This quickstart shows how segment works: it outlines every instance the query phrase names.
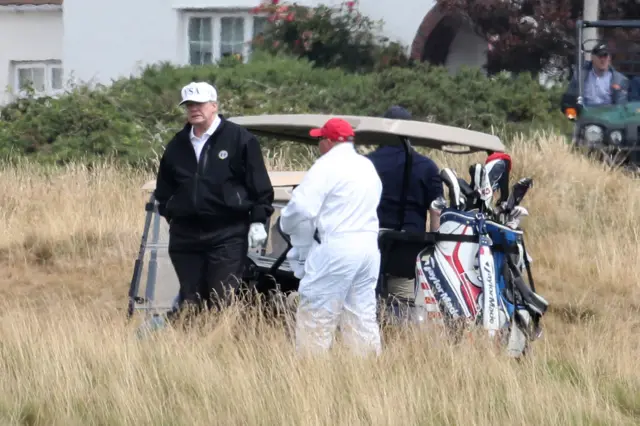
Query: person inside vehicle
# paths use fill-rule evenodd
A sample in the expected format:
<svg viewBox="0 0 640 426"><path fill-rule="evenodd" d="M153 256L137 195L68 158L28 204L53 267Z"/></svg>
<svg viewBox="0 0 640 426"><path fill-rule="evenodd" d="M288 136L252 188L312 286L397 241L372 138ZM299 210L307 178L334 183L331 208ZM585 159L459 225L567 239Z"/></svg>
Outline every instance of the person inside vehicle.
<svg viewBox="0 0 640 426"><path fill-rule="evenodd" d="M299 296L295 331L296 349L301 354L323 352L331 347L335 331L339 323L346 344L359 354L380 353L381 345L379 326L377 322L375 293L380 267L380 254L378 247L379 224L377 210L383 186L371 161L357 153L354 144L355 131L347 121L333 117L320 128L310 130L310 137L319 138L320 158L312 165L300 185L293 190L291 200L281 212L281 229L291 237L291 242L298 255L297 261L303 264L298 292ZM317 229L317 241L313 236Z"/></svg>
<svg viewBox="0 0 640 426"><path fill-rule="evenodd" d="M186 107L187 123L168 143L159 164L155 193L159 212L169 223L169 254L179 281L178 309L169 314L169 319L187 309L192 313L197 313L203 308L222 307L228 303L242 279L248 248L254 248L265 243L267 235L264 225L273 212L274 191L263 158L258 140L249 131L218 114L217 90L207 82L192 82L181 89L182 100L180 104Z"/></svg>
<svg viewBox="0 0 640 426"><path fill-rule="evenodd" d="M591 61L585 61L583 68L584 83L583 88L583 104L586 106L593 106L618 104L627 102L629 83L627 77L613 68L611 64L611 58L610 51L606 42L601 42L594 47L591 52ZM562 110L576 107L578 90L577 75L576 71L562 99Z"/></svg>
<svg viewBox="0 0 640 426"><path fill-rule="evenodd" d="M434 232L439 228L440 220L440 211L431 208L432 201L443 195L443 186L438 167L434 161L426 156L419 153L412 148L411 152L412 162L411 176L409 183L405 208L404 221L400 229L411 232ZM399 215L405 159L405 151L402 145L397 144L381 145L367 156L373 163L382 182L383 190L378 212L381 228L394 229L400 226ZM414 280L390 276L386 279L390 300L404 304L415 299ZM401 106L392 106L384 113L383 118L406 120L412 120L412 114ZM427 229L427 211L429 218L429 225Z"/></svg>

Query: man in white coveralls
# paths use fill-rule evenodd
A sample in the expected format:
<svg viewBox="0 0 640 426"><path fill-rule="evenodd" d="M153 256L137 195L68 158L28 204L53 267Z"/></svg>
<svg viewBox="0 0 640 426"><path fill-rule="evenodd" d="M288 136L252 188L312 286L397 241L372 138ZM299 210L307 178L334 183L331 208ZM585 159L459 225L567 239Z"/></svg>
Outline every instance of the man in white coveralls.
<svg viewBox="0 0 640 426"><path fill-rule="evenodd" d="M350 124L342 119L332 118L321 128L310 130L310 136L319 138L319 149L322 155L312 166L299 186L293 191L291 200L281 212L281 228L291 239L293 248L288 257L292 265L304 263L304 267L294 271L301 280L299 287L299 302L296 321L296 347L299 352L316 352L328 350L332 344L334 334L339 322L345 343L360 353L374 352L379 355L381 347L379 326L377 322L375 290L379 274L380 254L377 241L379 230L377 208L381 198L382 184L371 161L356 152L353 142L354 132ZM318 240L313 238L316 228Z"/></svg>

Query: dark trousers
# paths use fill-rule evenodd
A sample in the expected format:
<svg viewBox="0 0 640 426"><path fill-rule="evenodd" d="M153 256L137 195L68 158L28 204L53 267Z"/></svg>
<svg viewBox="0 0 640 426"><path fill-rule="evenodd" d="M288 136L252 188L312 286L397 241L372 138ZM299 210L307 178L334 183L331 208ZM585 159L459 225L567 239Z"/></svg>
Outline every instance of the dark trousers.
<svg viewBox="0 0 640 426"><path fill-rule="evenodd" d="M248 247L248 224L242 223L224 227L204 228L193 223L185 224L172 223L170 228L169 241L169 254L180 284L179 303L180 309L187 307L193 307L198 311L202 306L223 308L228 302L239 286L242 280Z"/></svg>

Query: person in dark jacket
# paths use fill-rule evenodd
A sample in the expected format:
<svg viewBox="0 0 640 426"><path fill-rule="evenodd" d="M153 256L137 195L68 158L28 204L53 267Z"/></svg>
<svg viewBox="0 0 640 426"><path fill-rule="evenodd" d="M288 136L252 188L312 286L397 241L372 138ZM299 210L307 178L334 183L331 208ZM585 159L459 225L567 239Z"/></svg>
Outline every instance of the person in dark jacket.
<svg viewBox="0 0 640 426"><path fill-rule="evenodd" d="M273 212L274 191L256 137L247 130L218 114L217 92L209 83L195 82L183 87L181 104L186 106L188 123L169 142L160 161L155 192L159 212L169 223L169 254L180 283L178 299L179 311L194 307L196 312L205 305L223 307L235 291L242 278L248 249L263 245L267 238L265 223Z"/></svg>
<svg viewBox="0 0 640 426"><path fill-rule="evenodd" d="M606 42L601 42L593 48L591 53L592 57L592 61L585 61L583 67L583 75L584 79L583 84L583 102L585 106L592 106L618 104L627 102L629 83L627 77L613 68L611 65L611 56ZM562 98L561 107L563 111L567 108L576 106L577 101L578 89L577 72L576 72Z"/></svg>
<svg viewBox="0 0 640 426"><path fill-rule="evenodd" d="M412 166L407 195L404 218L404 222L401 229L406 231L417 232L436 231L439 227L440 212L431 208L431 202L443 194L443 187L438 167L434 161L411 148ZM390 145L381 146L367 156L373 163L382 182L382 195L378 210L380 228L396 229L398 227L401 190L405 163L405 150L401 145ZM414 299L414 280L397 277L388 277L388 293L392 300L407 302ZM384 113L384 118L411 120L412 116L407 110L399 106L393 106ZM429 229L427 229L427 210L429 214Z"/></svg>
<svg viewBox="0 0 640 426"><path fill-rule="evenodd" d="M429 231L436 231L439 226L439 211L430 209L431 202L443 194L443 188L438 166L434 161L412 149L412 169L406 203L403 230L414 232L426 232L427 210L430 216ZM381 227L394 229L398 226L401 188L405 163L405 152L402 145L382 145L367 156L373 163L383 183L382 199L379 205L378 212ZM411 120L411 114L405 109L399 106L393 106L384 113L384 118Z"/></svg>

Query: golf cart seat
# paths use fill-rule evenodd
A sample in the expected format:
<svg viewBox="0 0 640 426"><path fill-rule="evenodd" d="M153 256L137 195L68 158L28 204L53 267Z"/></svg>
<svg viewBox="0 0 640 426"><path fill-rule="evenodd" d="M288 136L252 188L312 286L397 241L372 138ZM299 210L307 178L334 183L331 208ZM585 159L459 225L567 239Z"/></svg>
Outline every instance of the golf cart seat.
<svg viewBox="0 0 640 426"><path fill-rule="evenodd" d="M429 245L434 245L436 241L434 233L411 232L386 229L381 229L379 234L378 241L379 247L381 254L381 265L377 293L383 297L387 297L387 280L388 276L410 279L415 278L416 258L419 252Z"/></svg>

